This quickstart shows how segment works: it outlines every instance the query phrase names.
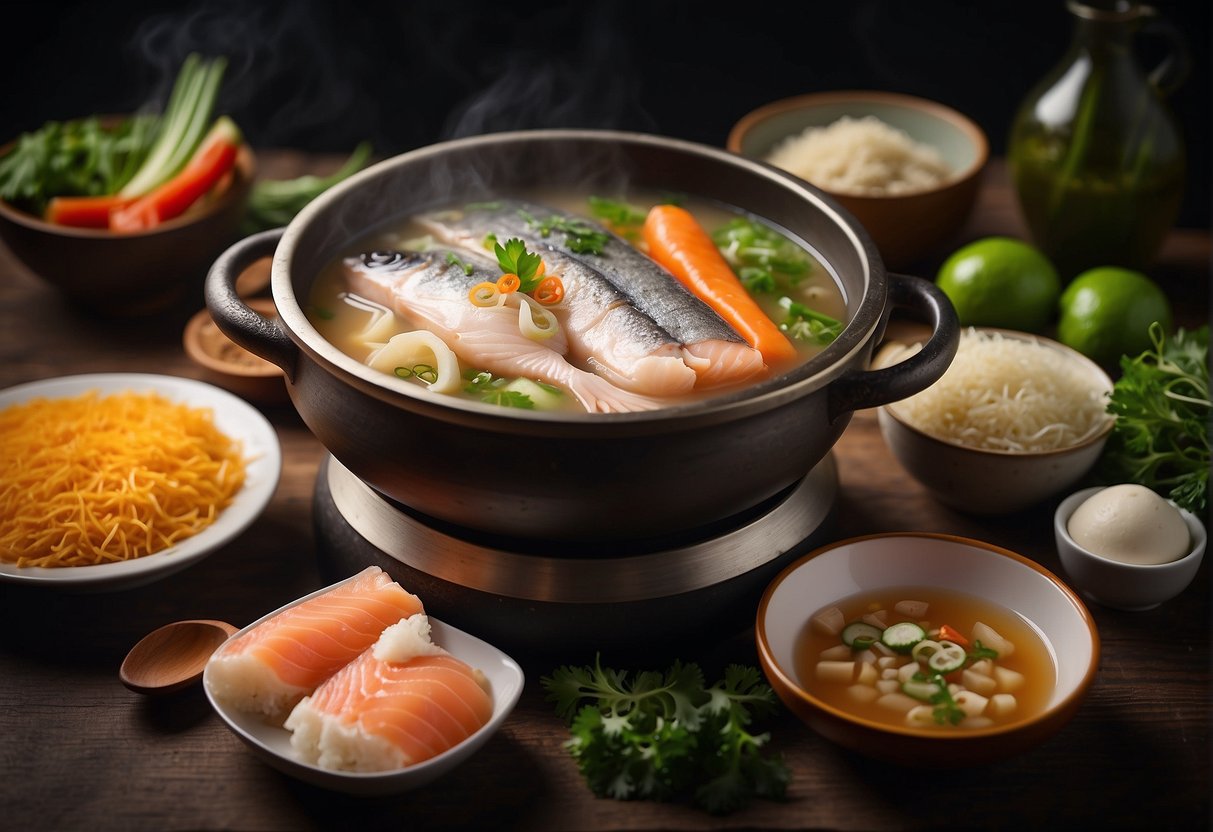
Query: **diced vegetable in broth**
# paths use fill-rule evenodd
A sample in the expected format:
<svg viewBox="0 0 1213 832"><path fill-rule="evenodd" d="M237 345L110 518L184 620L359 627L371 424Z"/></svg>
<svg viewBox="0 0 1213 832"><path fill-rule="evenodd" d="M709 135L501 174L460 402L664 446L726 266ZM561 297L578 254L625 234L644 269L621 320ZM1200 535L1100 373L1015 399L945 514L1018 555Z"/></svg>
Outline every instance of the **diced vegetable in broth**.
<svg viewBox="0 0 1213 832"><path fill-rule="evenodd" d="M908 587L847 597L810 618L797 645L797 672L807 690L814 696L846 712L892 726L931 731L967 731L1022 720L1045 709L1057 676L1049 650L1031 624L1010 610L966 594L936 589ZM877 620L887 622L877 639L869 642ZM823 612L831 627L818 625Z"/></svg>

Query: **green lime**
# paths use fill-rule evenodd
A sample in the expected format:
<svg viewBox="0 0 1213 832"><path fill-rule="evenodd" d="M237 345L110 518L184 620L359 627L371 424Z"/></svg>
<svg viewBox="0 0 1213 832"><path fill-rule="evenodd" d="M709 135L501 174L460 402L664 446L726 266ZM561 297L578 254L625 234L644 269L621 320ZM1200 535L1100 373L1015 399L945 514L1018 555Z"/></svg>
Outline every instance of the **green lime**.
<svg viewBox="0 0 1213 832"><path fill-rule="evenodd" d="M1168 333L1172 325L1172 310L1166 295L1157 284L1140 272L1117 267L1098 267L1086 271L1077 276L1062 293L1059 303L1058 340L1105 366L1117 366L1122 355L1136 356L1152 346L1148 333L1149 325L1157 320Z"/></svg>
<svg viewBox="0 0 1213 832"><path fill-rule="evenodd" d="M986 237L959 248L942 264L935 282L952 302L963 326L988 326L1030 332L1040 332L1052 318L1061 290L1058 274L1046 256L1030 244L1010 237Z"/></svg>

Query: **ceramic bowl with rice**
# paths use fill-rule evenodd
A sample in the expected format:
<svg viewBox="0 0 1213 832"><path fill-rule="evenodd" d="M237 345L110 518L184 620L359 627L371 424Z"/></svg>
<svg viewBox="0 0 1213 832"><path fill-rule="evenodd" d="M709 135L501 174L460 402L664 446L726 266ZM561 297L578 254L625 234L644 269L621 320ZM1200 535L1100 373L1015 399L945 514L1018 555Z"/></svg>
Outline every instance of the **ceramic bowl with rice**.
<svg viewBox="0 0 1213 832"><path fill-rule="evenodd" d="M840 91L805 95L779 100L748 113L733 126L726 143L729 150L788 171L825 192L859 221L875 241L887 266L897 269L913 265L936 253L955 238L971 212L989 152L987 136L972 120L948 106L912 96L876 91Z"/></svg>
<svg viewBox="0 0 1213 832"><path fill-rule="evenodd" d="M1113 381L1100 367L1081 354L1049 338L1010 330L971 327L963 331L957 355L941 379L917 395L878 409L881 433L896 459L941 502L965 512L980 515L1002 515L1024 510L1066 491L1088 474L1100 455L1115 422L1106 409ZM875 364L888 367L914 352L913 345L890 343L876 357Z"/></svg>

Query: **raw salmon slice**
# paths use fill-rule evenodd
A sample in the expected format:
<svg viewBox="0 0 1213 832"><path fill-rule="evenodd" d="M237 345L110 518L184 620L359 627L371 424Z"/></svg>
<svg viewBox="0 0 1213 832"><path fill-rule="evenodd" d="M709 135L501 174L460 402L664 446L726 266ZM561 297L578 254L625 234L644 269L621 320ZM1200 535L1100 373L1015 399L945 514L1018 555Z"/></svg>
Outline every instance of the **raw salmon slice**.
<svg viewBox="0 0 1213 832"><path fill-rule="evenodd" d="M283 612L225 643L211 658L206 676L208 688L215 698L239 710L260 713L279 722L299 700L374 644L388 626L424 610L421 601L396 583L376 565L361 571L352 579Z"/></svg>
<svg viewBox="0 0 1213 832"><path fill-rule="evenodd" d="M326 769L364 772L391 770L422 762L449 750L484 726L492 715L493 703L484 674L430 642L428 618L419 615L388 628L379 642L330 678L295 707L283 726L292 731L291 744L305 760Z"/></svg>

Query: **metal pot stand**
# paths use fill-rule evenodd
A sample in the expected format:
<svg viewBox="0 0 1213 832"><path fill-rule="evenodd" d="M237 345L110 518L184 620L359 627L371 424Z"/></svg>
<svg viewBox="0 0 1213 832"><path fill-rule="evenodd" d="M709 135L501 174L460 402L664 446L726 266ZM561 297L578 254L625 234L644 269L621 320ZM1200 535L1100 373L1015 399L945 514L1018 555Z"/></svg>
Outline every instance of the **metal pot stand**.
<svg viewBox="0 0 1213 832"><path fill-rule="evenodd" d="M598 545L492 537L430 518L389 499L359 479L330 454L321 464L314 489L313 518L321 566L334 581L376 564L424 602L428 614L512 651L533 654L605 649L656 648L682 641L726 638L752 625L760 596L771 579L792 560L829 540L839 480L833 454L828 454L803 479L760 505L687 536Z"/></svg>

